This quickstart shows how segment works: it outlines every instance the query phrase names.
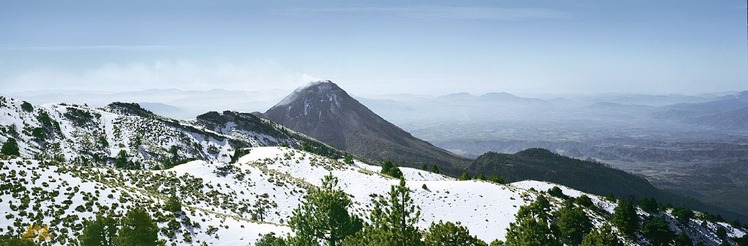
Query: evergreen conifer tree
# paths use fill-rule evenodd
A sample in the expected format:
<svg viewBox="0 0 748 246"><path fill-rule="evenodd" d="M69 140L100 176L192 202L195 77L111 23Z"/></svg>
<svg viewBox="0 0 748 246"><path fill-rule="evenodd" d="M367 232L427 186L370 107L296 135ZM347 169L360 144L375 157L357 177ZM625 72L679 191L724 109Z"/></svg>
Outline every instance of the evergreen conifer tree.
<svg viewBox="0 0 748 246"><path fill-rule="evenodd" d="M632 203L624 199L619 199L618 203L611 218L611 222L625 235L633 239L635 233L639 227L638 222L638 215L636 214L636 210Z"/></svg>
<svg viewBox="0 0 748 246"><path fill-rule="evenodd" d="M462 172L458 178L460 180L470 180L471 178L471 176L466 172Z"/></svg>
<svg viewBox="0 0 748 246"><path fill-rule="evenodd" d="M675 245L678 246L693 246L693 242L692 241L685 233L682 232L678 234L675 239Z"/></svg>
<svg viewBox="0 0 748 246"><path fill-rule="evenodd" d="M671 241L676 238L674 232L669 229L668 223L664 219L659 217L655 217L642 226L641 232L648 238L649 238L652 245L669 245Z"/></svg>
<svg viewBox="0 0 748 246"><path fill-rule="evenodd" d="M306 199L292 213L290 220L289 225L296 235L290 239L292 245L317 245L319 241L324 241L327 245L332 246L339 245L347 237L359 231L362 227L362 220L356 216L349 213L347 210L352 204L347 194L342 191L338 186L338 179L330 174L324 177L322 182L322 186L313 190L305 197Z"/></svg>
<svg viewBox="0 0 748 246"><path fill-rule="evenodd" d="M566 206L558 211L556 224L558 228L560 237L563 242L568 245L580 245L585 235L589 233L592 227L591 221L590 220L581 208L572 206Z"/></svg>
<svg viewBox="0 0 748 246"><path fill-rule="evenodd" d="M550 204L544 196L539 196L536 201L528 205L522 206L515 216L516 220L512 222L507 230L506 240L505 245L510 246L558 246L563 245L550 225L550 217L549 212L550 208Z"/></svg>
<svg viewBox="0 0 748 246"><path fill-rule="evenodd" d="M595 230L591 230L584 238L581 243L582 246L621 246L623 245L618 239L615 234L613 234L612 230L609 224L605 224L600 228Z"/></svg>
<svg viewBox="0 0 748 246"><path fill-rule="evenodd" d="M12 138L8 138L6 142L2 145L2 150L1 148L0 153L7 155L12 155L19 156L19 148L16 139Z"/></svg>
<svg viewBox="0 0 748 246"><path fill-rule="evenodd" d="M439 223L433 223L433 221L424 237L425 246L488 246L485 242L471 235L470 234L468 228L457 223L439 221Z"/></svg>
<svg viewBox="0 0 748 246"><path fill-rule="evenodd" d="M165 210L174 213L174 214L181 213L182 209L182 205L180 200L176 195L174 192L168 199L165 204L164 207Z"/></svg>
<svg viewBox="0 0 748 246"><path fill-rule="evenodd" d="M649 197L642 199L639 203L639 207L643 210L650 213L656 212L658 208L658 204L655 198Z"/></svg>
<svg viewBox="0 0 748 246"><path fill-rule="evenodd" d="M429 171L433 173L440 174L440 170L439 169L436 165L432 165Z"/></svg>
<svg viewBox="0 0 748 246"><path fill-rule="evenodd" d="M119 229L115 238L116 245L141 246L145 246L162 245L163 243L158 240L158 228L155 222L151 218L150 214L141 208L136 208L127 212L126 216L122 218Z"/></svg>
<svg viewBox="0 0 748 246"><path fill-rule="evenodd" d="M80 244L82 246L113 246L115 237L117 232L117 227L118 221L109 215L101 215L97 215L95 220L86 222L84 228L83 232L79 238Z"/></svg>
<svg viewBox="0 0 748 246"><path fill-rule="evenodd" d="M118 168L125 169L123 168L128 168L127 158L128 156L126 151L124 150L120 150L118 153L117 157L115 160L115 167Z"/></svg>
<svg viewBox="0 0 748 246"><path fill-rule="evenodd" d="M405 184L404 179L400 179L399 185L391 187L386 199L380 197L375 203L374 208L370 215L370 223L365 226L363 230L353 236L345 240L344 245L371 245L369 246L382 245L417 246L423 246L422 236L416 225L420 218L420 212L418 207L414 205L413 200L410 196L410 190Z"/></svg>
<svg viewBox="0 0 748 246"><path fill-rule="evenodd" d="M280 237L276 236L276 234L272 232L262 236L255 244L255 246L286 246L286 243L284 239Z"/></svg>
<svg viewBox="0 0 748 246"><path fill-rule="evenodd" d="M381 171L379 171L383 174L388 175L395 178L400 178L404 177L400 169L390 161L388 160L387 160L383 162Z"/></svg>

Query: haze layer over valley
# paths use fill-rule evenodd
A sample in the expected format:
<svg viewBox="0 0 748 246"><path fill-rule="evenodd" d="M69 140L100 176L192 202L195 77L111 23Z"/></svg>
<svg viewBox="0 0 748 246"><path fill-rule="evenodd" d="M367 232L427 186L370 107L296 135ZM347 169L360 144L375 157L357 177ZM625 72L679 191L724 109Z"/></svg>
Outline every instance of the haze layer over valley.
<svg viewBox="0 0 748 246"><path fill-rule="evenodd" d="M548 96L541 98L518 97L507 93L489 93L478 96L465 93L459 93L436 97L401 95L359 99L373 110L417 136L438 146L467 157L475 157L486 152L513 153L529 148L545 148L564 155L581 159L594 159L620 169L644 176L657 187L685 195L735 211L748 211L748 199L745 192L748 188L748 119L748 92L726 92L717 94L683 95L653 95L619 94L575 96Z"/></svg>

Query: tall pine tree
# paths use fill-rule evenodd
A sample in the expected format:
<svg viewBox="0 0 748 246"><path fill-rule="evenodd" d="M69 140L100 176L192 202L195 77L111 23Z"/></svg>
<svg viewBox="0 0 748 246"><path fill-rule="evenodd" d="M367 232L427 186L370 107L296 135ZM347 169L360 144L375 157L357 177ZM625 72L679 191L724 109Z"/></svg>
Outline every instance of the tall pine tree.
<svg viewBox="0 0 748 246"><path fill-rule="evenodd" d="M292 213L289 224L296 235L289 240L294 245L317 245L319 241L323 241L328 245L332 246L339 245L347 237L359 231L362 227L362 220L356 216L348 213L348 209L352 203L347 194L342 191L338 186L338 179L330 174L324 177L322 182L322 186L313 190L305 197L306 199Z"/></svg>
<svg viewBox="0 0 748 246"><path fill-rule="evenodd" d="M619 199L618 203L611 218L611 222L625 235L630 238L634 238L634 236L639 227L638 220L638 216L635 208L631 202L624 199Z"/></svg>
<svg viewBox="0 0 748 246"><path fill-rule="evenodd" d="M2 145L2 150L1 148L0 153L7 155L12 155L19 156L19 148L16 139L12 138L8 138L6 142Z"/></svg>
<svg viewBox="0 0 748 246"><path fill-rule="evenodd" d="M117 231L117 220L109 215L97 215L96 219L92 221L86 221L83 232L79 238L80 244L82 246L111 246L115 245L114 241Z"/></svg>
<svg viewBox="0 0 748 246"><path fill-rule="evenodd" d="M622 246L623 244L618 240L617 236L613 233L611 228L609 224L605 224L600 228L595 230L591 230L584 238L581 244L583 246Z"/></svg>
<svg viewBox="0 0 748 246"><path fill-rule="evenodd" d="M410 190L406 185L404 179L401 178L398 186L392 186L390 191L388 192L387 199L380 197L375 203L374 208L370 215L370 224L367 224L362 231L356 234L345 241L343 245L388 245L411 246L423 246L422 236L416 225L420 219L420 212L410 196Z"/></svg>
<svg viewBox="0 0 748 246"><path fill-rule="evenodd" d="M660 217L654 217L642 226L641 232L649 239L652 244L657 246L662 245L670 245L670 242L674 240L676 236L674 232L669 228L668 222L664 219Z"/></svg>
<svg viewBox="0 0 748 246"><path fill-rule="evenodd" d="M557 233L552 228L550 224L550 204L544 196L538 196L536 201L526 206L522 206L515 216L515 222L511 222L507 230L505 246L561 246L561 241L556 237Z"/></svg>
<svg viewBox="0 0 748 246"><path fill-rule="evenodd" d="M556 224L558 228L561 240L567 245L580 245L585 235L591 230L592 226L591 221L583 210L570 204L564 207L557 212L557 219Z"/></svg>
<svg viewBox="0 0 748 246"><path fill-rule="evenodd" d="M127 212L126 216L122 218L120 227L114 240L117 245L140 246L147 246L162 245L163 243L158 240L158 228L155 222L151 218L150 214L141 208L136 208Z"/></svg>
<svg viewBox="0 0 748 246"><path fill-rule="evenodd" d="M448 221L446 222L439 221L439 223L431 223L427 233L425 234L424 239L426 246L489 246L485 242L471 235L467 227L463 226L458 222L457 224Z"/></svg>

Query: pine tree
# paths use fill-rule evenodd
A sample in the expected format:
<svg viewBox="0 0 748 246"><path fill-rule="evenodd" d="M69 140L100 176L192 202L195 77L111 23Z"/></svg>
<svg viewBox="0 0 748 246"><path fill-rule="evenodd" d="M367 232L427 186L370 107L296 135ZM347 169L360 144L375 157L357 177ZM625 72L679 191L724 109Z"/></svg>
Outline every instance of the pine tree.
<svg viewBox="0 0 748 246"><path fill-rule="evenodd" d="M39 245L37 244L32 240L25 239L14 237L0 236L0 246L35 246Z"/></svg>
<svg viewBox="0 0 748 246"><path fill-rule="evenodd" d="M488 180L492 182L500 184L504 184L505 182L505 180L501 177L497 175L493 175L489 177Z"/></svg>
<svg viewBox="0 0 748 246"><path fill-rule="evenodd" d="M32 112L34 108L33 105L25 101L23 101L21 105L21 107L24 111L28 112Z"/></svg>
<svg viewBox="0 0 748 246"><path fill-rule="evenodd" d="M346 153L344 157L344 163L349 164L354 164L354 159L352 155L348 153Z"/></svg>
<svg viewBox="0 0 748 246"><path fill-rule="evenodd" d="M555 186L548 190L548 194L552 196L564 199L569 199L569 197L563 193L563 191L557 186Z"/></svg>
<svg viewBox="0 0 748 246"><path fill-rule="evenodd" d="M725 228L721 226L717 228L716 233L717 237L723 240L727 238L727 233Z"/></svg>
<svg viewBox="0 0 748 246"><path fill-rule="evenodd" d="M655 217L645 224L643 225L641 230L644 235L649 238L651 243L656 246L663 245L668 245L675 237L675 235L670 229L667 222L664 219L659 217Z"/></svg>
<svg viewBox="0 0 748 246"><path fill-rule="evenodd" d="M424 237L425 246L488 246L485 242L471 235L470 234L468 228L457 223L439 221L439 223L432 223Z"/></svg>
<svg viewBox="0 0 748 246"><path fill-rule="evenodd" d="M403 174L399 168L390 161L388 160L387 160L383 162L381 171L379 171L383 174L390 176L394 178L402 178Z"/></svg>
<svg viewBox="0 0 748 246"><path fill-rule="evenodd" d="M506 241L505 245L510 246L552 246L550 245L558 246L563 245L555 236L549 227L548 221L543 219L532 217L519 219L515 222L511 223L506 236Z"/></svg>
<svg viewBox="0 0 748 246"><path fill-rule="evenodd" d="M431 167L429 171L436 174L440 174L440 170L439 170L438 166L435 165L431 166Z"/></svg>
<svg viewBox="0 0 748 246"><path fill-rule="evenodd" d="M506 240L505 245L510 246L558 246L562 245L561 241L556 237L556 234L549 223L550 219L549 211L550 209L550 204L544 196L539 196L536 201L526 206L522 206L515 216L515 222L512 222L507 230Z"/></svg>
<svg viewBox="0 0 748 246"><path fill-rule="evenodd" d="M4 143L0 152L1 153L7 155L12 155L19 156L19 147L15 138L8 138L6 142Z"/></svg>
<svg viewBox="0 0 748 246"><path fill-rule="evenodd" d="M575 199L575 203L580 205L581 206L589 208L590 207L594 205L590 197L586 195L581 195Z"/></svg>
<svg viewBox="0 0 748 246"><path fill-rule="evenodd" d="M595 230L591 230L584 238L581 243L582 246L621 246L623 245L613 233L611 228L609 224L605 224L600 228Z"/></svg>
<svg viewBox="0 0 748 246"><path fill-rule="evenodd" d="M97 215L96 219L92 221L86 221L83 232L80 236L79 239L81 246L113 246L117 230L117 220L108 215L106 216L101 215Z"/></svg>
<svg viewBox="0 0 748 246"><path fill-rule="evenodd" d="M462 172L458 178L460 180L470 180L471 178L471 177L468 173L464 171L465 172Z"/></svg>
<svg viewBox="0 0 748 246"><path fill-rule="evenodd" d="M150 214L141 208L136 208L127 212L126 216L122 218L120 227L114 240L116 245L143 246L162 245L163 243L158 240L158 228L155 222L151 218Z"/></svg>
<svg viewBox="0 0 748 246"><path fill-rule="evenodd" d="M338 245L347 237L359 231L362 227L362 220L356 216L349 213L347 210L352 203L347 194L342 191L338 186L338 179L330 174L324 177L322 181L322 186L313 190L305 196L305 200L292 213L290 220L289 225L296 235L290 239L292 245L315 245L320 241L324 241L327 245L332 246Z"/></svg>
<svg viewBox="0 0 748 246"><path fill-rule="evenodd" d="M639 203L639 207L643 210L650 213L656 212L658 208L658 204L655 198L649 197L642 199Z"/></svg>
<svg viewBox="0 0 748 246"><path fill-rule="evenodd" d="M174 192L168 199L165 204L164 207L165 210L177 214L182 212L182 205L180 200L176 195Z"/></svg>
<svg viewBox="0 0 748 246"><path fill-rule="evenodd" d="M123 169L128 167L127 156L128 158L127 152L124 150L120 150L115 161L115 167L118 168Z"/></svg>
<svg viewBox="0 0 748 246"><path fill-rule="evenodd" d="M672 215L676 217L681 223L687 224L694 215L693 211L689 209L685 208L679 208L673 210Z"/></svg>
<svg viewBox="0 0 748 246"><path fill-rule="evenodd" d="M592 229L592 225L590 220L581 208L572 206L566 206L558 211L556 225L558 226L559 234L563 242L568 245L580 245L584 237Z"/></svg>
<svg viewBox="0 0 748 246"><path fill-rule="evenodd" d="M486 180L485 176L481 173L477 174L477 175L473 177L473 179L478 180Z"/></svg>
<svg viewBox="0 0 748 246"><path fill-rule="evenodd" d="M634 207L632 203L624 199L619 199L618 203L611 218L611 222L622 232L628 237L633 238L635 233L639 227L638 222L638 216Z"/></svg>
<svg viewBox="0 0 748 246"><path fill-rule="evenodd" d="M675 246L693 246L693 242L692 241L685 233L682 232L678 234L675 239Z"/></svg>
<svg viewBox="0 0 748 246"><path fill-rule="evenodd" d="M410 190L405 184L404 179L400 179L399 185L391 187L386 199L381 197L375 201L373 210L370 215L370 223L365 226L363 230L353 236L345 240L344 245L371 245L369 246L382 245L417 246L422 246L425 244L421 240L422 236L416 225L420 218L420 212L418 207L414 205L413 199L410 196Z"/></svg>
<svg viewBox="0 0 748 246"><path fill-rule="evenodd" d="M276 234L272 232L271 233L265 234L259 239L257 241L254 246L283 246L287 245L284 239L280 237L276 236Z"/></svg>
<svg viewBox="0 0 748 246"><path fill-rule="evenodd" d="M257 195L257 199L253 205L254 214L252 215L254 220L264 221L265 215L267 215L268 211L271 207L271 203L272 204L270 200L268 200L269 196L268 193L264 193L258 196Z"/></svg>
<svg viewBox="0 0 748 246"><path fill-rule="evenodd" d="M176 145L174 145L170 147L169 152L170 156L170 160L172 163L177 162L179 161L178 148Z"/></svg>

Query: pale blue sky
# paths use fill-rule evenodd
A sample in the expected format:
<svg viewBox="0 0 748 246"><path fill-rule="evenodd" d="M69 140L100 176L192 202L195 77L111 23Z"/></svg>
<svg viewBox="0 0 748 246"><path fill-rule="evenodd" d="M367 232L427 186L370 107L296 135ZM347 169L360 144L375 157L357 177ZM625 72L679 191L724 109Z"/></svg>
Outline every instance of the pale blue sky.
<svg viewBox="0 0 748 246"><path fill-rule="evenodd" d="M249 90L290 90L313 78L332 80L351 92L358 95L391 93L442 94L465 91L477 94L492 91L502 91L519 94L546 93L687 93L716 92L748 89L748 55L746 32L746 2L742 0L694 1L685 0L671 1L629 0L624 1L568 0L524 1L0 1L0 91L25 91L45 89L106 91L169 88L200 90L219 88Z"/></svg>

